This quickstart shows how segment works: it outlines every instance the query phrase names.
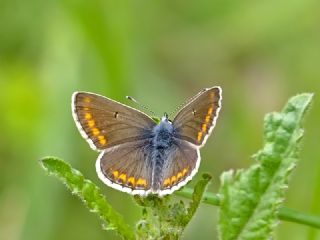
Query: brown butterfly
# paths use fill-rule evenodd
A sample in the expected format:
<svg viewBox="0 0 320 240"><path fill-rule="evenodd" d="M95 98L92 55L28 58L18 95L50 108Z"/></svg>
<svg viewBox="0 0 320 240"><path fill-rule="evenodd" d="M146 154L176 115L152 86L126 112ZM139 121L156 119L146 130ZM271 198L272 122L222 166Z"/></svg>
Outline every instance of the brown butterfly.
<svg viewBox="0 0 320 240"><path fill-rule="evenodd" d="M72 96L72 110L74 119L81 134L88 142L93 149L101 152L96 162L96 170L99 177L105 184L121 191L133 194L146 195L150 193L161 195L169 194L185 185L197 172L200 162L200 155L199 150L205 143L215 125L221 107L222 91L220 87L211 87L203 90L191 99L178 113L171 122L166 113L158 124L154 119L140 111L105 97L96 94L85 92L75 92Z"/></svg>

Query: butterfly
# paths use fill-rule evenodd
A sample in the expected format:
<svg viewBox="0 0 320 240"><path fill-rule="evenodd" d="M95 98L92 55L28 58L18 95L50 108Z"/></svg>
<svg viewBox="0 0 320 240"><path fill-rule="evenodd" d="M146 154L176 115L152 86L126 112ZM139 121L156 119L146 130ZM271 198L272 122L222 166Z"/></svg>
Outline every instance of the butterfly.
<svg viewBox="0 0 320 240"><path fill-rule="evenodd" d="M138 110L97 94L86 92L75 92L72 96L72 111L75 122L81 134L93 149L100 152L99 156L96 161L96 170L99 178L107 185L118 190L135 195L147 195L151 193L161 196L170 194L183 186L194 177L199 167L201 157L199 150L205 143L214 128L221 107L222 91L220 87L205 88L186 103L171 122L166 113L158 122L144 113Z"/></svg>

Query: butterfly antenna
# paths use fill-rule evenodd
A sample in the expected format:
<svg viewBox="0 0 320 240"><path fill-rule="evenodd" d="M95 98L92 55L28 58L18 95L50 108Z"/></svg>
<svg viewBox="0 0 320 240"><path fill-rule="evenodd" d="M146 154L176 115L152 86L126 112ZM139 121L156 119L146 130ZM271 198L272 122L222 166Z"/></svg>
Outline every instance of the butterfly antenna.
<svg viewBox="0 0 320 240"><path fill-rule="evenodd" d="M204 89L196 95L192 97L191 97L185 101L183 102L170 113L170 116L172 116L178 112L181 108L192 101L196 98L204 91L206 90Z"/></svg>
<svg viewBox="0 0 320 240"><path fill-rule="evenodd" d="M130 96L126 96L127 99L132 101L140 107L151 113L151 114L155 116L156 115L154 111L153 111L148 107L142 104L132 97Z"/></svg>

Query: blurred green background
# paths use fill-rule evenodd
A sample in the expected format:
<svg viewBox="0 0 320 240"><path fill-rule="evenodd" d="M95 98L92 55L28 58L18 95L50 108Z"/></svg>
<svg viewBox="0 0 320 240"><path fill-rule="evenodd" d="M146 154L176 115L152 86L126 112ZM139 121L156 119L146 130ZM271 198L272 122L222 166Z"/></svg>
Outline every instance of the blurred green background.
<svg viewBox="0 0 320 240"><path fill-rule="evenodd" d="M97 155L81 137L72 119L70 106L71 94L78 89L102 94L128 104L124 96L131 95L157 112L160 117L164 111L169 112L203 88L219 85L223 88L223 108L214 133L202 150L202 161L200 172L209 172L215 177L209 188L213 193L218 190L220 173L231 168L245 168L254 162L250 156L262 146L262 127L264 114L271 111L280 110L290 96L303 92L316 92L314 102L305 122L306 131L300 162L291 181L285 206L320 215L320 152L319 148L320 94L320 2L316 0L256 1L205 0L193 1L174 0L170 1L102 1L80 1L0 0L0 7L0 133L0 240L107 239L118 239L114 233L103 231L98 218L92 214L54 178L47 177L37 162L42 156L53 155L65 159L101 187L114 207L132 224L139 218L140 211L128 195L104 186L96 176L94 164ZM187 229L183 239L216 239L217 207L203 205ZM301 225L283 222L276 232L276 239L309 240L320 239L320 231Z"/></svg>

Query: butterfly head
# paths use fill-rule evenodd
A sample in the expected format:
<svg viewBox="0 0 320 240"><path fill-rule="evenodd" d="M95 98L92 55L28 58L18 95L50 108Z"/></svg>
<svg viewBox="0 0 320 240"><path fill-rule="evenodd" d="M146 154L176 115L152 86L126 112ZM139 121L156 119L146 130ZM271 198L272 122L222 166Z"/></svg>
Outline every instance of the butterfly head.
<svg viewBox="0 0 320 240"><path fill-rule="evenodd" d="M167 122L172 123L172 122L169 118L167 113L165 112L163 117L161 119L162 122Z"/></svg>

